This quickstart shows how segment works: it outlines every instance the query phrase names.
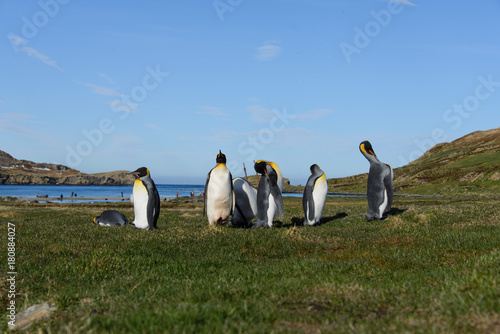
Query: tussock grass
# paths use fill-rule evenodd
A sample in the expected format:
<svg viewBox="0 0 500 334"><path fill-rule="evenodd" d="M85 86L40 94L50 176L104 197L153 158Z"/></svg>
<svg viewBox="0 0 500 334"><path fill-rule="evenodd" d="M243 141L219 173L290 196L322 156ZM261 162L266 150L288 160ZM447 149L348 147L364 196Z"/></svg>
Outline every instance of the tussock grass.
<svg viewBox="0 0 500 334"><path fill-rule="evenodd" d="M247 333L280 332L293 333L335 332L343 333L414 332L492 333L500 331L500 253L499 202L495 200L463 200L395 198L395 214L383 221L367 222L363 219L367 209L366 198L328 198L321 226L304 228L301 198L285 198L285 216L277 221L271 229L241 229L224 226L210 227L201 213L202 203L163 203L157 231L142 231L131 227L107 228L91 224L92 217L109 208L120 210L132 221L133 209L125 203L81 205L1 203L0 208L0 235L6 235L6 222L16 223L17 301L18 311L46 300L58 307L50 318L34 324L29 331L114 333L135 332L205 333L243 332ZM5 277L0 277L2 320L8 303ZM6 330L6 321L1 321L0 331ZM0 262L6 269L6 255Z"/></svg>

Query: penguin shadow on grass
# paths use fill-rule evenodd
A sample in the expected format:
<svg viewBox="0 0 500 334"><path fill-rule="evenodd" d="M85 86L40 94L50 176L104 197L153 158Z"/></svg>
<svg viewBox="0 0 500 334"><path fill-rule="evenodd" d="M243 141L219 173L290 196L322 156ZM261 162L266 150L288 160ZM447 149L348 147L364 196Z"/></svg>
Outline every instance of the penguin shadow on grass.
<svg viewBox="0 0 500 334"><path fill-rule="evenodd" d="M280 221L278 220L273 222L273 226L275 226L275 224L277 228L282 228L301 227L305 227L304 222L304 217L293 217L290 224L284 224ZM325 224L332 221L337 220L344 218L348 216L345 212L340 212L342 213L338 213L334 216L323 217L321 218L319 223L313 226L317 226Z"/></svg>
<svg viewBox="0 0 500 334"><path fill-rule="evenodd" d="M401 214L405 212L408 209L401 209L393 207L388 211L384 213L382 220L385 220L391 216L396 216Z"/></svg>

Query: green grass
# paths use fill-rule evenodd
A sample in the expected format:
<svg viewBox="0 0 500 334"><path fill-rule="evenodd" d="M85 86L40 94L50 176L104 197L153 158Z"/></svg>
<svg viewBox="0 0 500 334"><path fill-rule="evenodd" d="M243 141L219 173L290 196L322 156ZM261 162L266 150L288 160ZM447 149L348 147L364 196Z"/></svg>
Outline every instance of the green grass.
<svg viewBox="0 0 500 334"><path fill-rule="evenodd" d="M468 201L464 200L396 198L393 206L400 210L382 222L366 222L363 217L367 210L366 198L329 198L325 210L323 224L317 227L300 226L302 219L301 198L285 198L285 216L270 229L238 229L225 226L209 227L205 217L201 217L202 203L163 204L157 231L142 231L131 227L109 228L91 225L92 217L109 208L116 208L132 219L133 209L127 204L100 204L78 205L1 203L0 208L0 233L6 245L7 222L15 223L17 231L17 310L46 301L56 304L57 309L50 318L34 323L30 330L48 332L144 333L151 332L190 333L332 333L405 333L491 333L500 331L500 210L498 200ZM5 277L1 277L1 317L5 319L7 302ZM6 275L6 255L1 258L1 275ZM7 320L2 320L0 331L6 331Z"/></svg>

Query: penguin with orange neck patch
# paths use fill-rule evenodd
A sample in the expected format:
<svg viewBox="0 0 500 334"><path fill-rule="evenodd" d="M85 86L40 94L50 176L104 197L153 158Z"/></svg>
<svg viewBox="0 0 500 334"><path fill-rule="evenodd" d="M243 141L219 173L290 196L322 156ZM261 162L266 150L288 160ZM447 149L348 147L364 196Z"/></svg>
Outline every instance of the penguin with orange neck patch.
<svg viewBox="0 0 500 334"><path fill-rule="evenodd" d="M258 220L252 224L252 228L261 227L272 227L273 221L276 216L283 217L284 211L281 190L279 186L278 175L276 169L268 162L260 160L255 163L254 167L255 171L261 175L257 191L257 214Z"/></svg>
<svg viewBox="0 0 500 334"><path fill-rule="evenodd" d="M229 221L229 216L232 215L235 205L235 199L232 180L232 176L229 170L226 166L226 157L219 149L219 153L216 158L216 166L210 170L207 176L205 187L204 204L204 216L205 212L208 218L209 225L226 225Z"/></svg>
<svg viewBox="0 0 500 334"><path fill-rule="evenodd" d="M367 187L367 196L369 208L368 212L365 217L368 221L376 219L384 219L384 213L390 210L392 205L393 191L393 171L390 165L380 161L375 154L371 144L369 141L364 141L360 144L359 148L361 152L369 162L370 164Z"/></svg>
<svg viewBox="0 0 500 334"><path fill-rule="evenodd" d="M151 230L157 228L157 222L160 210L160 200L158 192L154 182L150 176L149 170L145 167L141 167L131 173L137 177L134 183L133 191L134 219L132 225L138 228Z"/></svg>
<svg viewBox="0 0 500 334"><path fill-rule="evenodd" d="M322 216L327 196L328 188L326 177L324 173L317 164L313 164L310 169L312 175L309 178L304 189L303 198L303 207L305 216L304 225L308 225L311 226L319 224Z"/></svg>

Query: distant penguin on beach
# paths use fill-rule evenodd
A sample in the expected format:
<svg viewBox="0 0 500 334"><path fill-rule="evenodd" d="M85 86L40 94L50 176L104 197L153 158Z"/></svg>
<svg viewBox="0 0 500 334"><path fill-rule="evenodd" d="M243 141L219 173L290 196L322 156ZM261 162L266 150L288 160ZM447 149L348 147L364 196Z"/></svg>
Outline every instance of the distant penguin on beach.
<svg viewBox="0 0 500 334"><path fill-rule="evenodd" d="M210 170L207 176L204 195L204 209L203 213L207 215L208 219L209 225L219 224L220 225L226 225L229 221L229 216L233 214L235 203L234 191L233 190L232 176L229 170L226 166L226 157L219 149L219 153L216 158L216 166Z"/></svg>
<svg viewBox="0 0 500 334"><path fill-rule="evenodd" d="M325 173L320 168L317 164L313 164L310 168L312 174L309 178L304 189L303 198L303 207L305 216L304 225L308 225L311 226L319 223L322 216L327 195L328 187Z"/></svg>
<svg viewBox="0 0 500 334"><path fill-rule="evenodd" d="M123 226L129 223L128 220L124 214L115 210L105 210L98 216L93 218L93 222L98 225L105 226Z"/></svg>
<svg viewBox="0 0 500 334"><path fill-rule="evenodd" d="M277 213L281 219L282 216L283 218L284 210L281 191L278 185L278 176L275 168L274 168L269 164L264 161L257 161L254 166L256 172L262 175L260 179L257 191L257 214L258 220L251 227L271 227Z"/></svg>
<svg viewBox="0 0 500 334"><path fill-rule="evenodd" d="M131 224L137 228L151 230L157 227L157 222L160 211L160 198L155 184L150 176L150 172L146 167L142 167L132 172L136 177L131 198L134 208L134 222Z"/></svg>
<svg viewBox="0 0 500 334"><path fill-rule="evenodd" d="M359 148L361 152L369 162L370 166L367 185L367 195L369 210L365 217L369 221L376 219L384 219L384 213L390 210L392 205L393 191L393 171L390 165L380 161L375 154L371 144L369 141L364 141L360 144Z"/></svg>
<svg viewBox="0 0 500 334"><path fill-rule="evenodd" d="M233 185L235 200L235 204L234 213L231 220L231 224L236 227L248 227L250 222L257 214L257 189L251 185L248 181L240 177L236 177L238 178L233 179Z"/></svg>

